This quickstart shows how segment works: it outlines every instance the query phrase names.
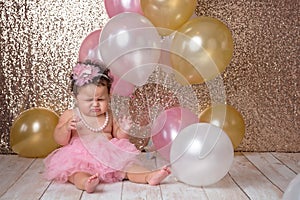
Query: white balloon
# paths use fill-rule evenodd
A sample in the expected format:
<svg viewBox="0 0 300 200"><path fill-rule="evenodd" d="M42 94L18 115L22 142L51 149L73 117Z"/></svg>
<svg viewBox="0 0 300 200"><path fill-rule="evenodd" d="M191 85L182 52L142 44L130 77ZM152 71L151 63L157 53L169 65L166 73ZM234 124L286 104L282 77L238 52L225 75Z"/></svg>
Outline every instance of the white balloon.
<svg viewBox="0 0 300 200"><path fill-rule="evenodd" d="M300 174L298 174L289 184L283 195L283 200L300 200Z"/></svg>
<svg viewBox="0 0 300 200"><path fill-rule="evenodd" d="M171 149L170 158L172 171L178 180L190 185L197 186L206 186L217 182L223 178L228 172L232 164L234 156L234 150L231 141L225 132L218 127L207 123L196 123L184 128L177 136L173 142Z"/></svg>
<svg viewBox="0 0 300 200"><path fill-rule="evenodd" d="M111 69L112 73L117 75L122 79L126 80L136 85L141 85L146 81L153 71L159 60L161 44L159 35L156 28L153 25L148 19L141 15L136 13L125 12L117 15L110 19L106 25L104 26L100 35L99 51L105 64Z"/></svg>

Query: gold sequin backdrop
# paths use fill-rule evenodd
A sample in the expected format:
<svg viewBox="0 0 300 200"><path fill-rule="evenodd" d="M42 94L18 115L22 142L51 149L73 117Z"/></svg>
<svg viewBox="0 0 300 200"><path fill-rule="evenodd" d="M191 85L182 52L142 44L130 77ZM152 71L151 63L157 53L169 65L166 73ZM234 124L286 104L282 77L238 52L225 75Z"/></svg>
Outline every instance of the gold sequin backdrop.
<svg viewBox="0 0 300 200"><path fill-rule="evenodd" d="M224 22L232 32L235 44L233 60L222 75L226 92L227 103L234 106L244 117L246 124L246 134L238 150L249 151L279 151L300 152L299 109L299 0L284 0L280 1L270 0L261 1L243 0L198 0L197 15L204 15L214 17ZM58 1L38 0L0 0L1 17L0 28L1 39L0 44L1 114L0 124L1 132L1 153L10 153L9 140L9 130L13 120L22 111L35 106L47 107L60 114L64 110L72 105L69 90L68 76L73 65L76 61L80 43L88 33L103 26L109 20L105 10L103 1L75 0ZM205 85L195 85L194 88L200 101L199 106L200 112L208 106L210 102Z"/></svg>

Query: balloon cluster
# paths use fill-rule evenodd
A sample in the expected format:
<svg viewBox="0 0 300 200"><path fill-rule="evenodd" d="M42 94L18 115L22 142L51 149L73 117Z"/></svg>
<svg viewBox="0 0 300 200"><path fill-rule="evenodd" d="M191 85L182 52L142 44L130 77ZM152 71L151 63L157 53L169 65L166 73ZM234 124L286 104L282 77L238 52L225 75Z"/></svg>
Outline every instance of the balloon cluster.
<svg viewBox="0 0 300 200"><path fill-rule="evenodd" d="M197 0L117 0L112 1L104 0L105 8L110 19L103 28L94 31L85 38L82 43L79 52L79 61L87 59L98 59L106 63L111 70L112 74L117 78L118 82L113 89L113 93L123 95L129 95L134 90L134 86L141 86L145 84L147 79L154 70L157 63L166 64L172 67L178 82L185 84L199 84L212 79L225 70L231 59L233 54L233 42L230 30L228 29L226 25L217 19L203 16L195 17L194 12L197 5ZM126 91L124 92L118 87L122 87Z"/></svg>

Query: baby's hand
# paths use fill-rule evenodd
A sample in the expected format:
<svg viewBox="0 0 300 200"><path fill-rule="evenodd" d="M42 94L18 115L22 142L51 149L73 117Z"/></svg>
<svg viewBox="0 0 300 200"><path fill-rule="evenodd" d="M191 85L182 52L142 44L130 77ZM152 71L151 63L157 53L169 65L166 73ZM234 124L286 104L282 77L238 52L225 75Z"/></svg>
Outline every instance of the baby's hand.
<svg viewBox="0 0 300 200"><path fill-rule="evenodd" d="M73 116L73 117L68 120L67 125L67 130L70 131L78 129L76 128L77 126L77 122L79 122L80 120L80 119Z"/></svg>
<svg viewBox="0 0 300 200"><path fill-rule="evenodd" d="M123 131L128 132L132 125L132 120L130 116L126 117L125 115L120 121L119 126L120 124L120 127Z"/></svg>

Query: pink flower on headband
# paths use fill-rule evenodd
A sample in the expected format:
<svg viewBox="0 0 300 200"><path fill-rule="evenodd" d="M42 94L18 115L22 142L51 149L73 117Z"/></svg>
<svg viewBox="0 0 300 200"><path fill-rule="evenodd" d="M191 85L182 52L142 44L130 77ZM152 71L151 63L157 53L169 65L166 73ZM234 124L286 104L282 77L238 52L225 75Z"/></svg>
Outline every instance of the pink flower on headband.
<svg viewBox="0 0 300 200"><path fill-rule="evenodd" d="M100 69L99 68L92 65L80 64L78 63L73 69L73 79L75 80L75 84L78 86L82 86L87 83L91 82L95 77L99 76Z"/></svg>

